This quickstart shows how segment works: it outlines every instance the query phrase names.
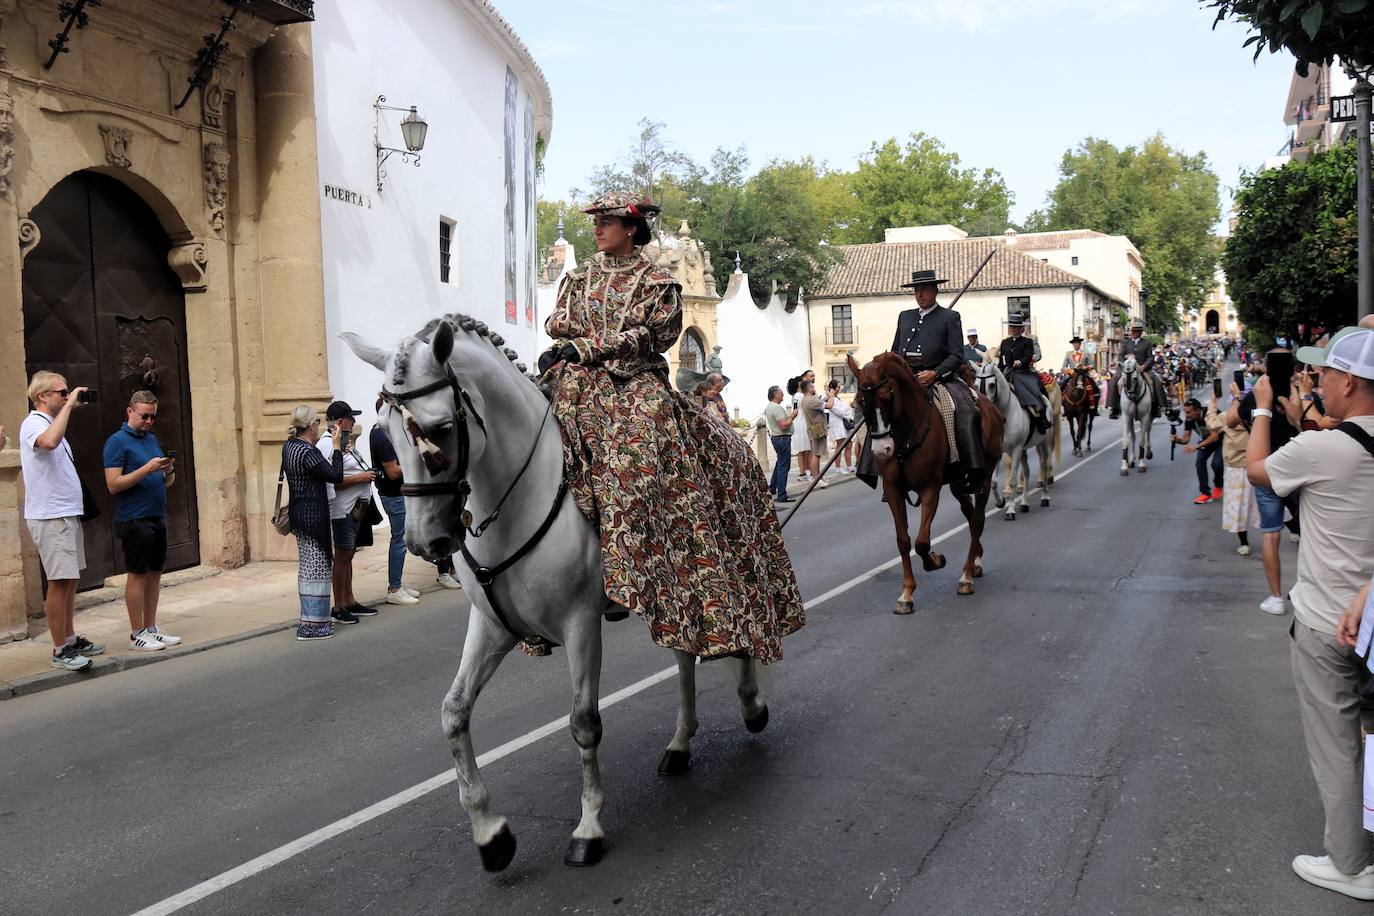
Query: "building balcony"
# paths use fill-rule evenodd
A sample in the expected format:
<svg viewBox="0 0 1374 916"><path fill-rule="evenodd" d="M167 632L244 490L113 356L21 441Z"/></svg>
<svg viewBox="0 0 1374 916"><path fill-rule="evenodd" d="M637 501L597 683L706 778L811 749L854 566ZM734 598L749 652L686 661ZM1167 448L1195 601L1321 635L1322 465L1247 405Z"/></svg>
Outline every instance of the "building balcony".
<svg viewBox="0 0 1374 916"><path fill-rule="evenodd" d="M259 18L277 26L311 21L315 20L314 9L314 0L254 0L253 4L246 6L246 11Z"/></svg>
<svg viewBox="0 0 1374 916"><path fill-rule="evenodd" d="M838 328L832 325L825 328L825 348L835 350L845 350L852 349L856 344L858 330L856 325Z"/></svg>
<svg viewBox="0 0 1374 916"><path fill-rule="evenodd" d="M1324 128L1328 121L1329 113L1329 106L1324 106L1317 110L1324 113L1301 121L1296 125L1295 136L1297 142L1305 142L1321 136Z"/></svg>

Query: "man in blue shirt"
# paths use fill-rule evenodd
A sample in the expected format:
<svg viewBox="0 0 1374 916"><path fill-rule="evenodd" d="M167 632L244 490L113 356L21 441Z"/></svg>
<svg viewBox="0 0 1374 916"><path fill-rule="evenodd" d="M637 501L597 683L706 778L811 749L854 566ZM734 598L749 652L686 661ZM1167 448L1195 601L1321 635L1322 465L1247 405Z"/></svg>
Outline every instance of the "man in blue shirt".
<svg viewBox="0 0 1374 916"><path fill-rule="evenodd" d="M126 603L131 626L130 649L156 651L181 642L181 638L160 631L155 624L161 575L164 568L167 549L166 520L166 488L175 481L174 458L165 456L156 437L151 431L158 409L157 398L151 391L141 390L133 394L126 412L127 422L106 441L103 455L107 488L115 498L115 530L121 541L127 574Z"/></svg>

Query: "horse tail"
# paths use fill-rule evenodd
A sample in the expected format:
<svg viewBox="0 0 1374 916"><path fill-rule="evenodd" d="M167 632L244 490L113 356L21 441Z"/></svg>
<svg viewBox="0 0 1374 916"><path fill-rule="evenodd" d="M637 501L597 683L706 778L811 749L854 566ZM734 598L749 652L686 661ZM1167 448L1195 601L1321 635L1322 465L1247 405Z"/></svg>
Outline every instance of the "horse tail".
<svg viewBox="0 0 1374 916"><path fill-rule="evenodd" d="M1056 421L1053 425L1051 441L1051 448L1053 449L1054 461L1056 468L1061 462L1062 458L1061 453L1062 423L1057 421L1061 418L1055 417Z"/></svg>

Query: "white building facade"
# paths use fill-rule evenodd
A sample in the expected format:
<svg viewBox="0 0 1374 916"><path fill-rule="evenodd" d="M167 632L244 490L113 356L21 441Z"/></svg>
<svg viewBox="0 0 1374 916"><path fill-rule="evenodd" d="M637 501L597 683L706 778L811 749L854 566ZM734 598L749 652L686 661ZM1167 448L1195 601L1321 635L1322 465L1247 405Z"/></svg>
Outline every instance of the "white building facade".
<svg viewBox="0 0 1374 916"><path fill-rule="evenodd" d="M548 83L527 49L498 12L484 0L389 0L385 3L338 3L316 21L313 32L329 382L333 395L365 413L360 422L370 425L379 379L377 371L358 360L336 336L343 331L353 331L387 347L444 313L465 312L484 322L530 365L536 356L536 273L541 256L535 249L535 159L551 136L552 101ZM411 106L428 125L419 159L377 147L407 150L399 125Z"/></svg>

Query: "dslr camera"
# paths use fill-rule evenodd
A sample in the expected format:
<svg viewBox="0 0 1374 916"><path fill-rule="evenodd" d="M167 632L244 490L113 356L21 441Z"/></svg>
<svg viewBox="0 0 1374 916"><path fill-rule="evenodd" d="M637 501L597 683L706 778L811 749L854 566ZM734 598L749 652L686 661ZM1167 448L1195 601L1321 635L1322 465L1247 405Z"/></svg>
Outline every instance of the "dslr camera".
<svg viewBox="0 0 1374 916"><path fill-rule="evenodd" d="M1165 409L1165 414L1168 420L1172 424L1178 424L1182 422L1181 413L1180 409L1176 407L1170 407Z"/></svg>

